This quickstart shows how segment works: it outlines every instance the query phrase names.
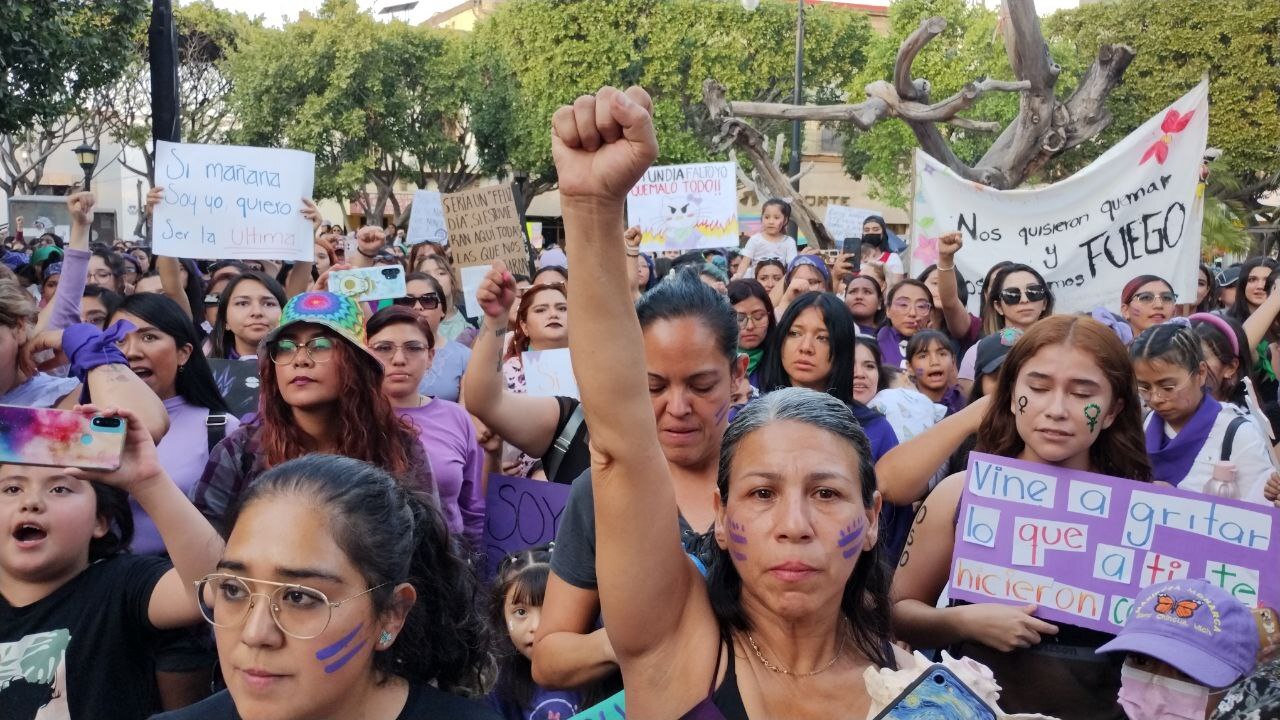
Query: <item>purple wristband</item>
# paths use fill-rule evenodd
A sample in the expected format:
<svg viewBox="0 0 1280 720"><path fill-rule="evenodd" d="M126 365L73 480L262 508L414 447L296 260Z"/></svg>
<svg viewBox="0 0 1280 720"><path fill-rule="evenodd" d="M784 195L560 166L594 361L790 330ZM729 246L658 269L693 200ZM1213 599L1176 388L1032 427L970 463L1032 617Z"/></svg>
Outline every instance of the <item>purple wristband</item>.
<svg viewBox="0 0 1280 720"><path fill-rule="evenodd" d="M92 324L82 323L70 326L63 331L62 348L70 363L70 373L87 385L87 377L89 372L100 366L113 364L128 365L127 359L116 343L137 327L125 320L120 320L104 331Z"/></svg>

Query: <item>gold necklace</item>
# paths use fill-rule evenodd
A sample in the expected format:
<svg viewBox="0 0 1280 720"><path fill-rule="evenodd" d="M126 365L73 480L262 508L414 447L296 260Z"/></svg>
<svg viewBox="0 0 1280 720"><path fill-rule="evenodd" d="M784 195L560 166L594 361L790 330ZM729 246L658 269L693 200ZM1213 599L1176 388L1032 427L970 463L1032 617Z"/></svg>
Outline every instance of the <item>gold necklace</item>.
<svg viewBox="0 0 1280 720"><path fill-rule="evenodd" d="M746 633L748 641L756 656L765 668L775 673L796 677L810 677L824 672L832 667L838 659L842 656L847 633L841 632L841 640L836 652L832 659L823 667L804 673L794 673L786 668L775 665L765 658L756 642L750 633Z"/></svg>

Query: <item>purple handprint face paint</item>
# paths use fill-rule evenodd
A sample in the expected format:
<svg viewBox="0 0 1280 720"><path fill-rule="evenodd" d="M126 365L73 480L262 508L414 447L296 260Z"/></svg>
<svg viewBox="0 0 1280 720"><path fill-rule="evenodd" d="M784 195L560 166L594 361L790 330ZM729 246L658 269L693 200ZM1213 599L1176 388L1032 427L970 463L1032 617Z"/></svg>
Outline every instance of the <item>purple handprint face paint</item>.
<svg viewBox="0 0 1280 720"><path fill-rule="evenodd" d="M865 525L863 520L859 518L849 525L840 531L837 544L845 559L852 557L862 550L860 542L863 535Z"/></svg>
<svg viewBox="0 0 1280 720"><path fill-rule="evenodd" d="M742 562L747 559L744 549L748 542L745 534L746 530L745 525L737 522L731 517L726 517L730 553L734 560Z"/></svg>

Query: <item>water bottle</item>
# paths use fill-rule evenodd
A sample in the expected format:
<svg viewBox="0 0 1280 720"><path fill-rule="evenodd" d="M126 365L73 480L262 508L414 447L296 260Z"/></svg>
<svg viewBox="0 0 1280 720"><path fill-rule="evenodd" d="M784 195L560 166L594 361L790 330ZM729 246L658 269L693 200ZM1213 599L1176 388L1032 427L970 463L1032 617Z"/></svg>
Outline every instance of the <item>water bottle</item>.
<svg viewBox="0 0 1280 720"><path fill-rule="evenodd" d="M1237 469L1234 463L1229 461L1220 461L1215 463L1211 478L1206 485L1205 492L1207 494L1230 499L1239 499L1240 491L1237 480Z"/></svg>

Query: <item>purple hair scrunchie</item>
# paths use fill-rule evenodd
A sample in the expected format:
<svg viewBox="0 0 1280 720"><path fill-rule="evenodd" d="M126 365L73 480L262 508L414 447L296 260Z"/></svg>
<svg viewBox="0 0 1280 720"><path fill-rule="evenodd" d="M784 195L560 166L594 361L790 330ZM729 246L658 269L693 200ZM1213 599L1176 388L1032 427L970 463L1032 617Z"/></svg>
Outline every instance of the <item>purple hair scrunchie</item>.
<svg viewBox="0 0 1280 720"><path fill-rule="evenodd" d="M104 331L93 324L83 323L70 326L63 331L62 344L63 351L70 363L70 373L86 385L82 396L82 403L87 397L87 377L89 372L98 367L113 364L128 365L127 359L116 343L137 327L125 320L119 320Z"/></svg>

